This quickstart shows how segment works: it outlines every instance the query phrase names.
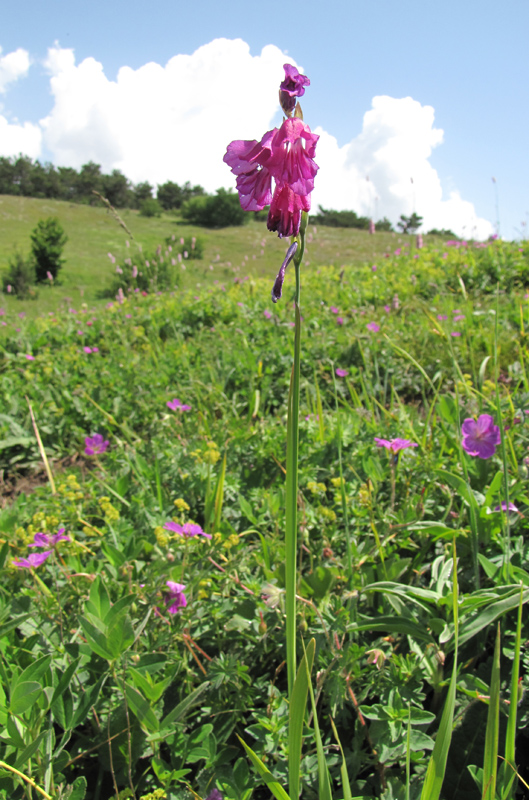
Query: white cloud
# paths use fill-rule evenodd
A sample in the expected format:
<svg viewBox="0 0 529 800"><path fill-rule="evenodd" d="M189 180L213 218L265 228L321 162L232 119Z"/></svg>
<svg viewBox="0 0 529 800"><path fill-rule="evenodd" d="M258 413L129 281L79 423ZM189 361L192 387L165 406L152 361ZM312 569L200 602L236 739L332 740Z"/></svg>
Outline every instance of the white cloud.
<svg viewBox="0 0 529 800"><path fill-rule="evenodd" d="M0 56L0 93L5 93L7 89L8 84L13 82L26 75L29 69L30 61L28 52L20 48L4 56ZM0 53L3 51L0 47Z"/></svg>
<svg viewBox="0 0 529 800"><path fill-rule="evenodd" d="M17 123L10 123L5 117L0 115L0 156L8 157L23 154L35 159L39 157L41 153L41 147L42 133L39 126L26 122L22 125Z"/></svg>
<svg viewBox="0 0 529 800"><path fill-rule="evenodd" d="M259 139L278 117L278 85L283 76L282 64L292 60L271 44L254 57L244 40L216 39L188 55L176 55L164 66L151 62L136 70L122 66L115 81L108 80L100 63L89 57L76 66L74 52L56 45L49 50L47 62L54 105L48 117L41 121L45 145L56 163L77 168L91 159L100 164L105 172L118 168L135 182L147 180L154 184L168 181L200 183L210 192L221 186L234 186L234 179L222 160L227 144L234 139ZM429 161L433 148L443 143L443 131L434 127L434 109L409 98L399 99L383 96L374 97L372 109L365 113L362 132L341 148L333 136L320 128L316 160L320 166L312 204L337 209L351 208L363 215L390 218L393 222L415 210L424 217L424 229L447 226L459 234L487 237L493 230L489 221L477 219L473 205L454 192L444 199L439 177Z"/></svg>
<svg viewBox="0 0 529 800"><path fill-rule="evenodd" d="M372 109L365 114L361 133L348 144L340 148L334 138L320 128L315 130L321 137L318 147L318 161L320 168L313 198L315 204L338 209L352 208L359 214L377 218L386 216L395 223L402 213L408 215L415 211L423 217L423 229L450 228L459 235L485 238L494 232L490 221L478 218L472 203L462 200L457 192L451 192L448 199L444 199L439 176L429 161L433 148L443 142L443 131L434 127L434 109L410 98L397 99L386 96L376 96L372 102Z"/></svg>

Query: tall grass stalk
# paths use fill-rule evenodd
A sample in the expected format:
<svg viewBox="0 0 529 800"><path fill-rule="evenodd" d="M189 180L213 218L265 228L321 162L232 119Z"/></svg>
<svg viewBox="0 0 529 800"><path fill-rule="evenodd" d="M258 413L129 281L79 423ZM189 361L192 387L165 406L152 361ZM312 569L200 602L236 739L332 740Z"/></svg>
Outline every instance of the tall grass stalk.
<svg viewBox="0 0 529 800"><path fill-rule="evenodd" d="M289 698L293 690L296 671L296 596L297 574L297 523L298 475L299 413L301 332L300 297L300 268L303 256L308 215L303 212L298 242L298 249L294 258L295 277L296 283L294 304L295 308L295 327L294 360L291 376L288 404L286 478L285 572L286 592L286 641L288 684Z"/></svg>

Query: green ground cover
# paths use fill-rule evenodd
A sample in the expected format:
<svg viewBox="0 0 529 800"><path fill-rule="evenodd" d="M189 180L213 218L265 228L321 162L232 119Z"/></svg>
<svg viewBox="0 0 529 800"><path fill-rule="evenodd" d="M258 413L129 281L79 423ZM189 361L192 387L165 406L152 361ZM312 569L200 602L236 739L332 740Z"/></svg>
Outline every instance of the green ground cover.
<svg viewBox="0 0 529 800"><path fill-rule="evenodd" d="M268 276L276 272L284 254L284 243L267 232L265 223L252 220L244 227L208 230L188 225L175 215L165 213L159 218L144 218L136 210L120 209L118 213L133 235L133 240L104 206L93 206L0 195L0 272L7 270L8 262L17 248L26 256L30 248L30 234L40 219L56 215L69 239L64 251L66 263L60 275L61 284L50 291L47 286L40 287L38 301L20 301L4 296L1 304L11 303L12 308L33 315L56 309L61 301L79 303L96 301L102 287L110 285L116 269L106 254L112 253L119 263L132 254L139 257L138 245L146 252L154 252L169 237L183 238L198 237L204 241L204 259L186 264L186 270L178 269L175 280L181 288L232 278L236 275ZM316 268L323 265L362 264L391 252L404 242L413 242L413 237L381 232L371 237L361 230L314 227L310 233L307 254L308 265ZM433 241L437 237L425 237Z"/></svg>
<svg viewBox="0 0 529 800"><path fill-rule="evenodd" d="M51 796L105 800L112 797L206 797L216 786L228 800L269 797L246 762L238 736L251 745L283 785L288 784L284 595L284 479L286 414L293 346L292 282L287 278L282 301L274 307L269 294L284 244L268 238L264 250L277 248L263 279L260 265L166 293L93 304L88 292L51 315L23 315L25 306L8 298L0 318L0 565L3 571L0 593L0 760L30 777ZM457 800L482 796L467 767L482 767L497 620L502 624L500 755L509 705L518 603L529 595L527 531L529 418L527 355L529 244L525 243L408 248L390 237L375 260L353 266L340 256L334 266L320 265L310 251L302 282L302 335L299 515L300 520L298 642L317 640L313 676L319 722L336 797L344 797L332 720L340 737L354 798L419 798L454 664L452 544L455 540L460 597L455 724L442 797ZM462 447L462 421L488 413L502 430L502 442L487 459L470 456ZM302 797L319 797L313 721L304 728ZM0 773L0 798L37 797L34 789L7 769ZM38 532L53 536L62 528L68 539L48 540L49 557L38 566L15 566L41 550L31 547ZM231 238L262 235L254 222L243 230L207 233L227 261ZM517 763L525 776L528 709L523 699L518 709ZM396 455L374 441L399 437L414 444ZM98 455L85 454L85 439L100 434L109 446ZM122 236L103 210L85 209L101 215L100 248L104 234ZM30 414L29 403L50 465L52 481L44 470ZM317 231L330 249L345 231ZM522 651L522 687L529 655ZM366 247L379 238L360 233ZM529 639L529 626L523 621L522 641Z"/></svg>

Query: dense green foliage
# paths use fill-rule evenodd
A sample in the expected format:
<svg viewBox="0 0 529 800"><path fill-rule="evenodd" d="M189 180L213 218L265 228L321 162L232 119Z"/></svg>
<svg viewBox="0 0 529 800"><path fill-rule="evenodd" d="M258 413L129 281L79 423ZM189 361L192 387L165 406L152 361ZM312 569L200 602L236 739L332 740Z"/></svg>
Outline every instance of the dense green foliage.
<svg viewBox="0 0 529 800"><path fill-rule="evenodd" d="M147 182L141 182L136 185L132 184L125 175L115 168L110 174L104 174L98 164L89 162L81 167L79 171L69 167L57 167L50 163L43 164L26 156L21 155L17 157L0 156L0 194L63 200L79 203L97 204L99 200L94 192L101 194L116 208L141 208L144 202L153 199L153 187ZM204 194L203 188L197 185L192 187L187 181L182 187L172 182L166 182L158 187L157 199L164 210L176 209L191 197Z"/></svg>
<svg viewBox="0 0 529 800"><path fill-rule="evenodd" d="M246 763L237 734L250 744L283 784L287 784L284 646L284 476L286 408L292 360L292 287L288 274L282 302L274 307L269 300L273 278L239 280L160 295L138 293L104 309L83 305L33 320L0 313L0 475L5 499L0 519L2 694L0 698L0 757L59 798L58 786L87 786L86 800L106 800L133 786L138 798L159 788L171 799L187 796L185 784L205 797L216 784L227 800L269 797ZM460 631L455 730L442 797L448 800L480 800L467 765L483 766L483 742L494 655L495 621L502 619L503 652L497 656L507 701L520 582L528 598L527 493L528 462L527 287L529 280L529 244L495 242L483 247L399 248L373 265L306 269L302 277L302 327L298 645L316 637L314 675L318 718L337 798L341 796L340 762L330 718L340 735L354 798L405 798L407 751L411 761L410 798L418 798L454 663L451 547L457 541ZM475 459L461 449L461 420L487 413L502 427L504 443L489 460ZM55 534L60 526L71 539L56 544L48 561L33 570L13 566L12 561L28 557L35 532ZM318 797L314 731L304 728L302 797ZM25 395L31 404L55 482L54 494L43 470ZM167 521L199 523L212 537L185 538L164 528ZM0 799L23 798L22 780L4 771L0 777ZM167 580L185 585L187 606L168 614ZM397 456L376 445L374 439L403 437L418 445ZM518 763L522 761L529 717L525 700L518 709ZM110 445L100 456L85 456L85 438L100 432ZM508 500L519 509L506 515L494 509ZM191 407L189 411L167 408L175 397ZM525 686L529 657L524 651L522 671ZM508 703L501 703L500 739ZM522 640L529 640L529 624L524 618Z"/></svg>
<svg viewBox="0 0 529 800"><path fill-rule="evenodd" d="M311 214L311 223L334 227L355 228L366 230L369 228L369 218L360 216L351 210L347 211L340 211L324 209L322 206L319 206L317 214Z"/></svg>
<svg viewBox="0 0 529 800"><path fill-rule="evenodd" d="M238 194L220 188L214 196L199 196L191 198L182 205L181 212L182 217L191 224L208 228L220 228L243 225L248 222L249 216L241 207Z"/></svg>

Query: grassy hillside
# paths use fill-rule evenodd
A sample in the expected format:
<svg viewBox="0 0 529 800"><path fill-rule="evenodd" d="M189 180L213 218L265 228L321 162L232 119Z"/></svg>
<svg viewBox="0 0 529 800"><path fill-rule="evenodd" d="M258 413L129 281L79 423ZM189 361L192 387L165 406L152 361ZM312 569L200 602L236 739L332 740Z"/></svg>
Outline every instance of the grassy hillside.
<svg viewBox="0 0 529 800"><path fill-rule="evenodd" d="M30 234L39 220L51 216L57 216L69 237L64 253L66 261L60 276L62 286L40 288L38 302L14 300L2 295L2 305L10 304L15 308L33 314L54 310L66 297L77 303L94 301L102 287L109 283L115 268L108 257L110 251L119 262L141 246L144 253L153 250L174 234L176 238L191 236L201 237L205 244L204 260L188 263L182 273L182 285L188 287L197 283L231 280L235 275L274 276L283 258L286 247L285 242L267 231L265 223L252 220L246 226L211 231L188 225L174 215L164 214L159 220L140 217L139 211L124 209L119 214L133 235L133 240L103 206L92 207L64 202L12 196L0 196L0 274L7 269L9 259L16 249L27 255L30 249ZM314 268L324 265L361 264L379 258L407 241L414 243L414 237L383 233L371 236L364 230L311 227L305 265ZM128 239L132 248L125 247Z"/></svg>

